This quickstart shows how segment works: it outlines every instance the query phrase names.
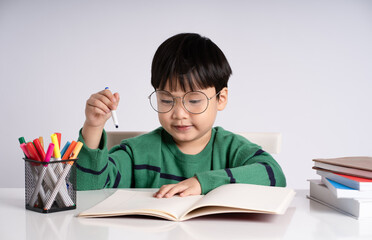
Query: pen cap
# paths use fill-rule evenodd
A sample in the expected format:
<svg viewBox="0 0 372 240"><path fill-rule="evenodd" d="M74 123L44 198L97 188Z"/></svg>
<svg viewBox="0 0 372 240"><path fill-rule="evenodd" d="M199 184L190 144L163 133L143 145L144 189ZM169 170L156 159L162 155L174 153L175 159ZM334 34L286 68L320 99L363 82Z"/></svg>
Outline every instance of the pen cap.
<svg viewBox="0 0 372 240"><path fill-rule="evenodd" d="M37 152L35 147L34 146L32 142L28 142L26 145L27 149L31 159L39 161L41 161L41 160Z"/></svg>
<svg viewBox="0 0 372 240"><path fill-rule="evenodd" d="M61 151L61 156L63 156L67 150L70 144L71 144L68 140Z"/></svg>
<svg viewBox="0 0 372 240"><path fill-rule="evenodd" d="M65 153L64 154L62 158L62 160L66 160L69 159L71 154L75 147L77 143L76 141L72 141L72 142L69 146Z"/></svg>
<svg viewBox="0 0 372 240"><path fill-rule="evenodd" d="M70 159L76 159L83 145L82 142L79 141L79 143L78 141L72 153L72 157L71 155Z"/></svg>
<svg viewBox="0 0 372 240"><path fill-rule="evenodd" d="M40 143L44 150L44 143L43 138L41 135L39 138Z"/></svg>
<svg viewBox="0 0 372 240"><path fill-rule="evenodd" d="M82 142L77 142L77 143L72 153L72 157L71 155L70 159L76 159L83 145ZM73 162L70 162L71 165Z"/></svg>
<svg viewBox="0 0 372 240"><path fill-rule="evenodd" d="M44 161L47 162L49 162L51 157L52 156L55 145L52 143L50 143L48 148L47 151Z"/></svg>
<svg viewBox="0 0 372 240"><path fill-rule="evenodd" d="M54 151L53 149L54 157L58 159L58 158L62 158L61 157L59 146L58 139L56 134L52 134L51 136L51 140L54 145Z"/></svg>
<svg viewBox="0 0 372 240"><path fill-rule="evenodd" d="M35 138L33 142L39 156L42 161L44 161L45 157L45 153L43 148L38 138Z"/></svg>
<svg viewBox="0 0 372 240"><path fill-rule="evenodd" d="M20 144L25 143L27 142L25 141L24 137L19 137L21 138L18 138Z"/></svg>
<svg viewBox="0 0 372 240"><path fill-rule="evenodd" d="M20 144L20 146L25 155L28 159L31 159L31 157L27 149L26 144L27 143L24 143Z"/></svg>
<svg viewBox="0 0 372 240"><path fill-rule="evenodd" d="M57 137L58 141L58 148L61 149L61 133L56 132L54 133Z"/></svg>

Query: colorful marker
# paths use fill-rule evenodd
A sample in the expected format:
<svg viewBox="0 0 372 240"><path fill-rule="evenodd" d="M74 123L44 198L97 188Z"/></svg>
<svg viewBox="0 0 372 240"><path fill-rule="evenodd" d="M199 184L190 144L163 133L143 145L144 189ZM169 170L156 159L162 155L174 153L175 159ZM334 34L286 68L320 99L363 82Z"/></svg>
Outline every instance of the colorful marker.
<svg viewBox="0 0 372 240"><path fill-rule="evenodd" d="M55 132L56 135L58 140L58 146L60 150L61 148L61 133Z"/></svg>
<svg viewBox="0 0 372 240"><path fill-rule="evenodd" d="M47 202L44 207L44 210L49 210L53 203L56 197L59 190L63 184L64 180L65 179L73 164L73 161L70 161L66 166L63 171L59 178L58 182L57 182L53 191L50 196L49 200ZM70 159L76 159L81 149L83 144L80 142L78 142L72 152L72 157L71 155Z"/></svg>
<svg viewBox="0 0 372 240"><path fill-rule="evenodd" d="M43 148L41 144L39 139L37 138L33 140L34 145L41 160L44 161L45 157L45 153Z"/></svg>
<svg viewBox="0 0 372 240"><path fill-rule="evenodd" d="M29 202L29 205L32 206L35 204L37 198L38 192L39 194L41 187L42 189L42 183L47 170L48 165L44 165L38 177L38 182L37 180L36 186L32 195ZM54 144L52 143L48 146L47 154L44 153L45 157L44 157L43 161L48 162L49 162L54 148ZM46 201L45 196L43 197L41 196L43 203L46 204Z"/></svg>
<svg viewBox="0 0 372 240"><path fill-rule="evenodd" d="M58 196L56 199L58 206L66 206L66 207L70 206L74 204L67 191L66 188L60 188L58 192ZM55 163L50 165L47 167L47 171L50 178L51 182L46 182L48 186L51 185L51 191L55 190L55 185L58 181L58 174L54 172L52 166L56 165L60 166L61 163ZM50 146L48 149L46 156L46 162L49 162L54 149ZM50 145L54 146L53 142Z"/></svg>
<svg viewBox="0 0 372 240"><path fill-rule="evenodd" d="M28 142L26 145L27 149L31 159L33 160L40 161L41 161L41 158L40 158L34 145L32 142Z"/></svg>
<svg viewBox="0 0 372 240"><path fill-rule="evenodd" d="M83 145L83 143L79 141L79 143L78 141L73 151L72 150L72 154L70 158L68 159L76 159Z"/></svg>
<svg viewBox="0 0 372 240"><path fill-rule="evenodd" d="M115 127L118 128L119 127L118 120L116 112L116 110L111 110L112 117ZM110 88L106 87L105 90Z"/></svg>
<svg viewBox="0 0 372 240"><path fill-rule="evenodd" d="M58 138L56 134L52 134L51 136L51 140L54 145L54 149L53 152L54 158L58 158L57 159L61 158L60 150L59 145Z"/></svg>
<svg viewBox="0 0 372 240"><path fill-rule="evenodd" d="M21 143L20 146L25 155L28 159L31 159L31 157L29 153L28 152L26 145L26 143Z"/></svg>
<svg viewBox="0 0 372 240"><path fill-rule="evenodd" d="M55 163L56 167L55 168L56 174L59 178L57 182L55 182L55 187L53 192L55 191L57 187L57 183L61 181L63 183L59 183L66 186L65 178L66 176L63 177L62 175L65 170L62 166L64 164L60 163ZM51 135L51 139L55 146L53 151L54 157L56 162L57 161L61 160L61 155L59 147L58 139L58 135L56 133ZM66 206L69 206L74 204L67 192L67 189L58 187L58 189L57 193L55 193L54 199L56 198L56 194L61 190L61 192L62 198ZM48 210L51 207L49 206Z"/></svg>
<svg viewBox="0 0 372 240"><path fill-rule="evenodd" d="M21 138L18 138L20 144L25 143L27 142L25 141L24 137L19 137Z"/></svg>
<svg viewBox="0 0 372 240"><path fill-rule="evenodd" d="M61 156L63 156L67 150L70 144L71 144L68 140L61 151Z"/></svg>
<svg viewBox="0 0 372 240"><path fill-rule="evenodd" d="M73 159L76 159L83 145L81 142L72 141L71 144L68 140L61 152L61 133L55 133L51 135L52 142L45 153L44 149L44 142L42 137L37 138L27 144L23 136L19 138L20 146L24 154L26 159L30 159L45 163L50 161L50 164L43 164L43 166L35 167L42 164L31 162L32 167L31 168L33 172L36 185L30 199L28 201L29 206L40 207L46 209L50 209L55 200L59 207L66 207L75 205L74 201L72 200L66 187L66 177L70 171L71 168L74 163ZM63 156L63 160L72 159L65 162L60 162L57 160L61 160L61 156ZM54 158L50 158L53 153ZM37 198L39 194L41 198ZM57 161L54 163L51 161ZM45 180L45 186L43 183Z"/></svg>
<svg viewBox="0 0 372 240"><path fill-rule="evenodd" d="M71 154L75 147L77 143L76 141L72 141L72 142L66 151L62 158L62 160L66 160L69 159Z"/></svg>
<svg viewBox="0 0 372 240"><path fill-rule="evenodd" d="M44 143L43 138L41 135L39 138L40 143L44 150Z"/></svg>

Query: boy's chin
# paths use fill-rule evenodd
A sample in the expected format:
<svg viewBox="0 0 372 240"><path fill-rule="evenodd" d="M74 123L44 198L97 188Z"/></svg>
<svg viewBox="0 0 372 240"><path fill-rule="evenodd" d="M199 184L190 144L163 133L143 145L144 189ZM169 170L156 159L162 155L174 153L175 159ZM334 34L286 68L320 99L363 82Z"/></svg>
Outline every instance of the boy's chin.
<svg viewBox="0 0 372 240"><path fill-rule="evenodd" d="M177 133L171 133L172 138L177 142L188 142L193 140L195 138L190 135L192 134L187 134L181 133L183 134Z"/></svg>
<svg viewBox="0 0 372 240"><path fill-rule="evenodd" d="M197 137L195 133L189 132L185 133L174 131L170 131L172 132L168 132L172 137L175 142L177 143L181 143L192 142Z"/></svg>

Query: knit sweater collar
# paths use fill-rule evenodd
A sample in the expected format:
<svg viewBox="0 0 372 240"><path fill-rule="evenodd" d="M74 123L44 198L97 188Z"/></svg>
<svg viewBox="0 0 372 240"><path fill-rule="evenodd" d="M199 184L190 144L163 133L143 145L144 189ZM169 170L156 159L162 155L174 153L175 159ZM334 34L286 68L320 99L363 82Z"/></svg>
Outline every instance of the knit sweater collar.
<svg viewBox="0 0 372 240"><path fill-rule="evenodd" d="M177 159L182 161L183 160L188 162L192 162L196 161L200 162L200 159L210 159L211 157L214 139L215 137L216 131L213 127L211 137L208 143L204 149L199 153L194 155L188 154L186 154L180 151L173 139L171 135L163 129L162 134L163 141L166 146L170 151Z"/></svg>

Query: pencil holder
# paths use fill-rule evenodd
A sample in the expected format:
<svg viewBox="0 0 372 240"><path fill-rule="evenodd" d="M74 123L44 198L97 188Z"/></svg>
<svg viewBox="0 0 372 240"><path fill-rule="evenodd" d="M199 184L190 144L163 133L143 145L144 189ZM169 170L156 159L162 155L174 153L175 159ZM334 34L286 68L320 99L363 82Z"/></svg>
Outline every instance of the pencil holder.
<svg viewBox="0 0 372 240"><path fill-rule="evenodd" d="M25 203L26 209L42 213L48 213L67 210L76 209L76 169L74 166L77 159L63 160L57 160L52 158L50 162L42 162L24 158L25 164Z"/></svg>

